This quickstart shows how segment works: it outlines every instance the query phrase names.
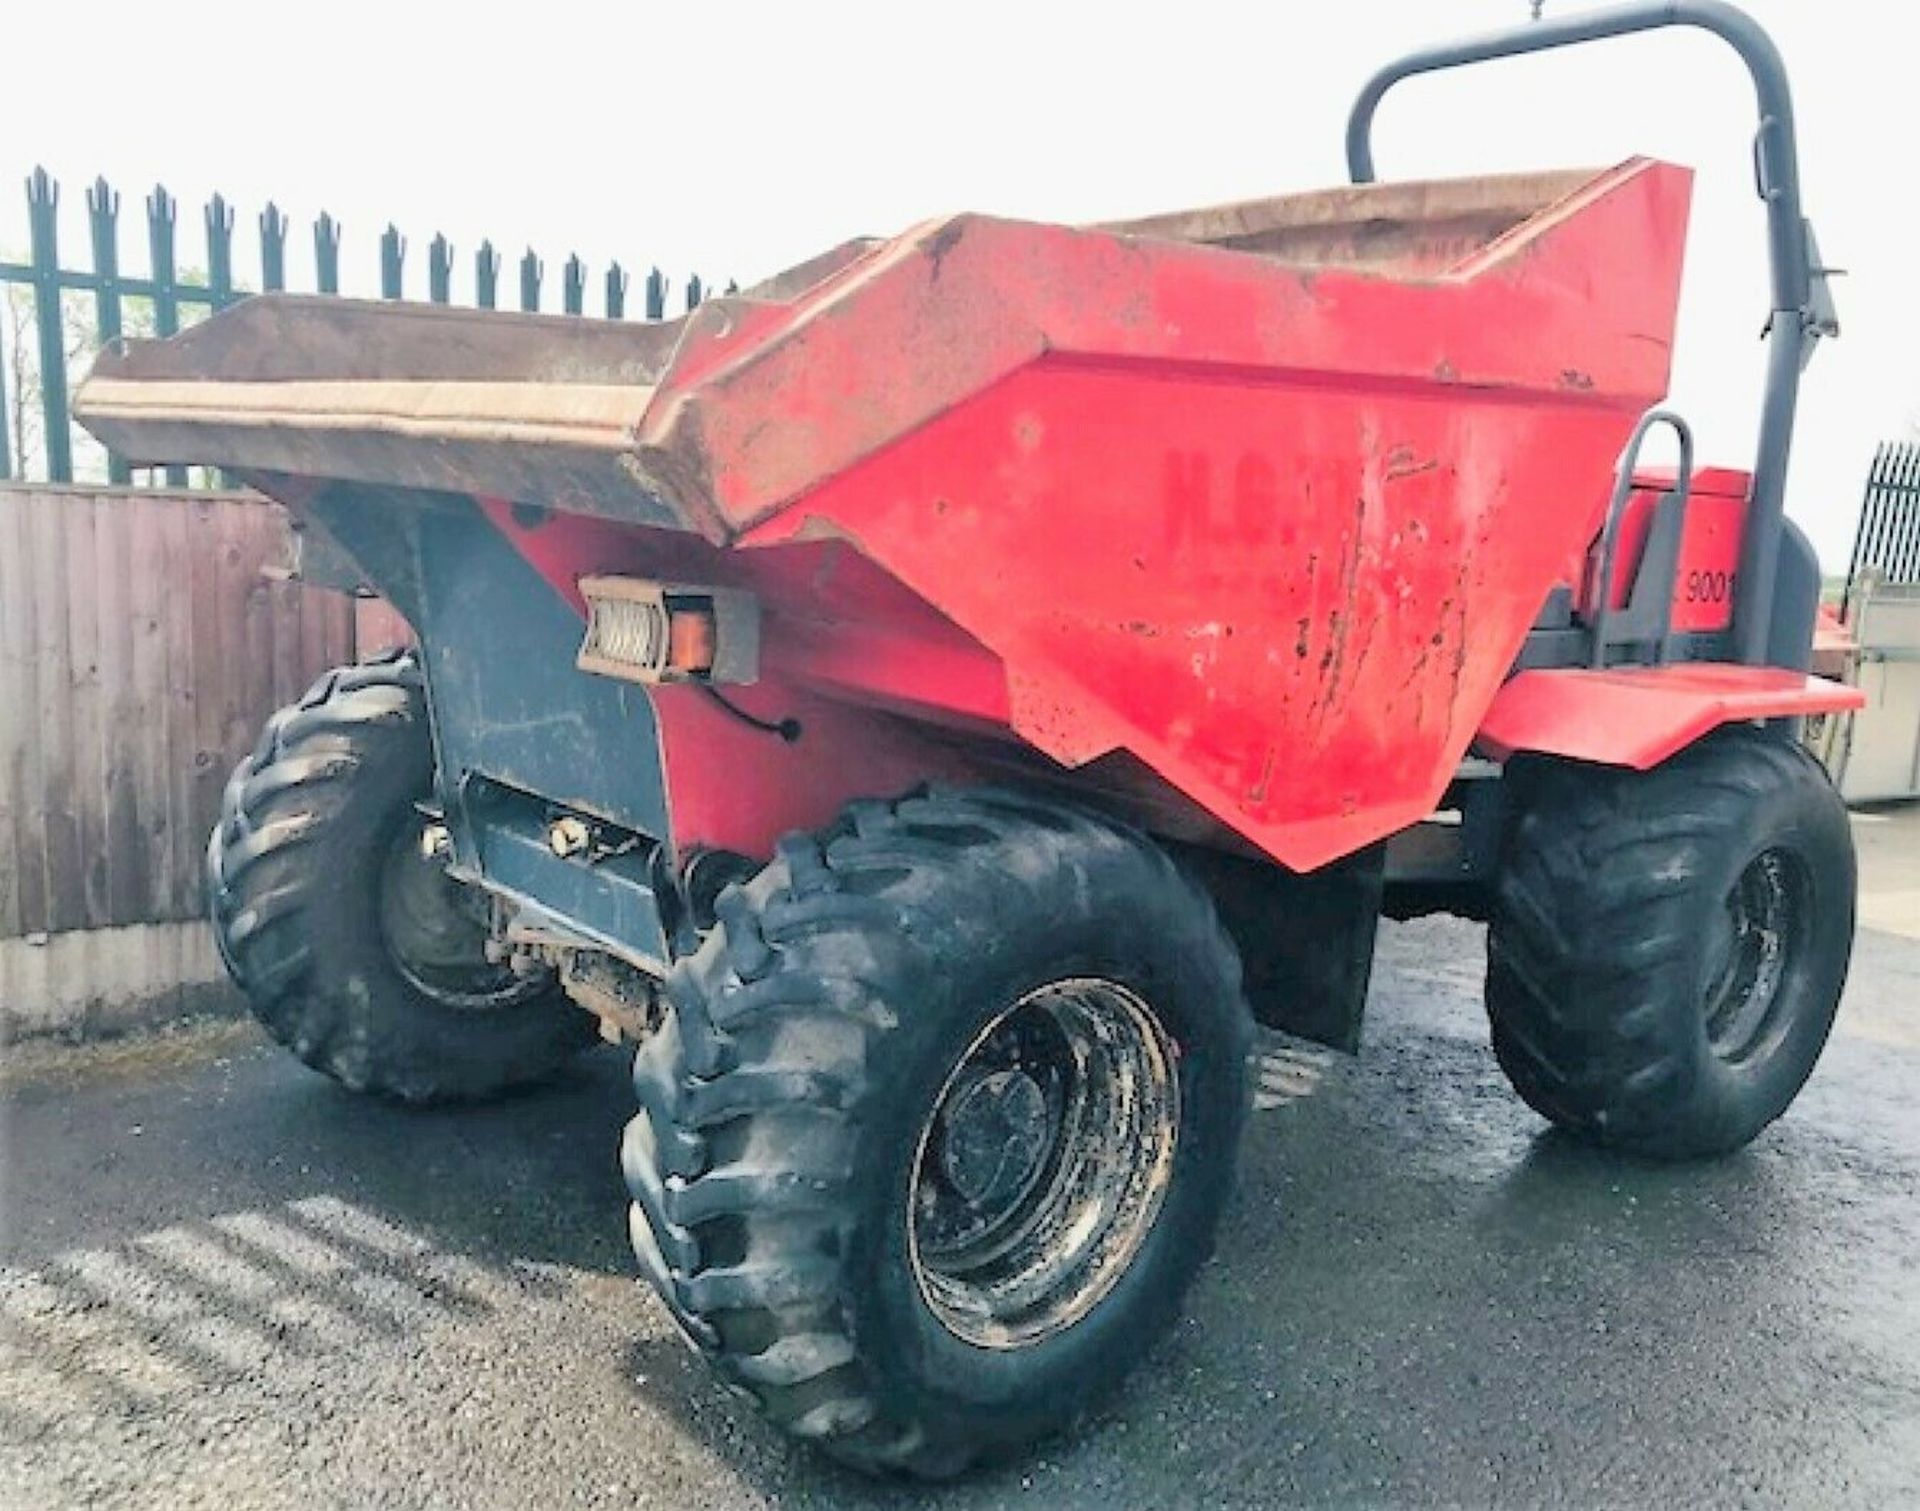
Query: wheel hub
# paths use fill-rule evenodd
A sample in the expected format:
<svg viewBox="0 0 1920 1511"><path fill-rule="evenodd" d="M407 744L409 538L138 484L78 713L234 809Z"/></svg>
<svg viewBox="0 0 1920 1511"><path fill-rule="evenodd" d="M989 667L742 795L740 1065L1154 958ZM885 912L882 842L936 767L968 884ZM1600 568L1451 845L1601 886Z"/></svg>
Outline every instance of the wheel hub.
<svg viewBox="0 0 1920 1511"><path fill-rule="evenodd" d="M967 1203L980 1209L1003 1204L1023 1194L1041 1170L1057 1130L1050 1126L1046 1094L1034 1078L1020 1070L1001 1070L978 1076L954 1093L939 1128L939 1166L949 1184Z"/></svg>
<svg viewBox="0 0 1920 1511"><path fill-rule="evenodd" d="M922 1130L915 1161L908 1221L909 1256L923 1299L948 1331L979 1348L1008 1349L1031 1344L1078 1322L1107 1294L1136 1259L1158 1215L1171 1176L1180 1120L1180 1093L1175 1046L1148 1003L1125 985L1098 978L1070 978L1032 991L986 1026L949 1075Z"/></svg>
<svg viewBox="0 0 1920 1511"><path fill-rule="evenodd" d="M1743 870L1726 898L1726 915L1718 931L1720 960L1705 1002L1708 1041L1716 1054L1732 1064L1745 1063L1773 1042L1781 1014L1776 1010L1785 996L1782 988L1796 953L1806 920L1804 871L1786 851L1768 850L1753 859Z"/></svg>
<svg viewBox="0 0 1920 1511"><path fill-rule="evenodd" d="M523 975L487 956L490 924L483 896L447 875L443 848L426 842L428 823L417 815L394 835L381 869L378 904L381 930L390 960L413 987L442 1005L467 1010L489 1010L516 1005L544 992L552 982L547 974Z"/></svg>

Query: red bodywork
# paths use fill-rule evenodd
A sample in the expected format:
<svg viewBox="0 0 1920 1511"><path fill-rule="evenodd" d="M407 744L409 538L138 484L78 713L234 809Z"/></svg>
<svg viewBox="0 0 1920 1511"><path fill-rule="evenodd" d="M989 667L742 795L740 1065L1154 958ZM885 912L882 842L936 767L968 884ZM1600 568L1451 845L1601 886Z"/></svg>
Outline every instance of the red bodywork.
<svg viewBox="0 0 1920 1511"><path fill-rule="evenodd" d="M822 825L850 798L895 792L930 777L1051 779L1102 788L1161 829L1253 849L1303 871L1364 848L1430 813L1477 736L1485 749L1576 748L1587 759L1640 763L1718 721L1834 707L1830 691L1732 668L1618 677L1561 672L1502 685L1553 587L1583 588L1621 443L1667 388L1691 176L1639 158L1604 172L1359 188L1089 231L959 216L878 244L850 244L744 297L710 301L678 326L616 332L437 313L382 318L278 307L335 335L276 342L272 301L251 301L156 357L136 353L82 394L90 426L127 454L211 458L297 492L299 474L470 492L556 590L578 605L577 579L606 572L751 589L763 604L761 679L727 694L762 719L800 719L806 737L782 744L687 687L653 689L675 845L765 854L781 830ZM1687 537L1680 628L1724 624L1745 488L1735 475L1702 475ZM1627 515L1623 561L1633 558L1657 482ZM300 382L333 361L360 362L351 382ZM506 499L554 511L525 524Z"/></svg>
<svg viewBox="0 0 1920 1511"><path fill-rule="evenodd" d="M1679 562L1673 587L1671 627L1676 632L1725 631L1732 623L1733 598L1751 478L1746 471L1712 466L1696 471L1691 478ZM1673 472L1650 470L1636 475L1634 489L1623 512L1618 537L1618 562L1611 595L1614 608L1624 607L1634 585L1634 575L1658 499L1674 482ZM1597 550L1591 553L1583 577L1582 605L1590 609L1597 599Z"/></svg>
<svg viewBox="0 0 1920 1511"><path fill-rule="evenodd" d="M1863 706L1860 690L1807 675L1775 668L1696 663L1656 667L1624 667L1605 670L1535 670L1521 673L1503 686L1482 723L1478 744L1485 753L1501 760L1525 751L1648 770L1724 723L1831 712Z"/></svg>
<svg viewBox="0 0 1920 1511"><path fill-rule="evenodd" d="M1012 732L1057 763L1159 809L1161 826L1220 827L1296 869L1313 869L1430 813L1476 733L1550 587L1576 575L1600 522L1617 452L1638 414L1665 394L1689 183L1683 170L1638 160L1606 174L1457 265L1408 278L1334 268L1297 269L1233 251L967 218L925 228L869 254L788 307L696 321L639 428L643 455L700 458L688 506L715 553L579 521L572 542L521 540L562 592L587 569L749 583L767 603L768 680L747 699L762 714L800 713L822 736L816 760L766 758L763 741L688 693L657 693L677 842L763 853L777 829L825 821L846 800L938 771L971 776L988 757L945 732ZM1715 561L1737 549L1738 501L1714 496L1693 518ZM780 775L741 783L736 758Z"/></svg>

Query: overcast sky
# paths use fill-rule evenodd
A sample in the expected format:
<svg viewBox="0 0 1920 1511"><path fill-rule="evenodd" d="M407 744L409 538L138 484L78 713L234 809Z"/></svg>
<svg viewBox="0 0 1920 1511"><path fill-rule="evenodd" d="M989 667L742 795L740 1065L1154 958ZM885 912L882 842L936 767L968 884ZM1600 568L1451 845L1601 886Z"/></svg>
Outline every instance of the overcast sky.
<svg viewBox="0 0 1920 1511"><path fill-rule="evenodd" d="M197 205L219 187L239 210L237 276L258 282L251 218L270 196L295 218L290 282L310 287L309 217L324 205L343 222L349 291L374 277L377 232L392 218L410 235L409 290L424 293L426 241L443 229L458 247L456 297L468 297L472 249L485 234L511 255L532 241L547 256L550 305L566 253L747 282L855 233L889 233L931 215L965 208L1073 223L1341 182L1341 131L1352 92L1379 61L1418 44L1527 17L1526 0L1352 0L1346 4L1184 2L1176 5L1006 3L590 4L581 0L489 7L339 0L301 7L180 0L165 6L10 0L0 7L0 247L25 245L22 177L38 162L62 178L65 260L84 256L83 185L102 172L124 191L122 267L145 272L138 196L158 177L183 201L181 263L203 263ZM1751 452L1766 308L1762 216L1750 184L1753 98L1737 58L1711 37L1673 31L1406 84L1383 107L1376 145L1383 178L1609 163L1640 151L1699 169L1675 389L1708 458L1745 465ZM1920 241L1907 106L1920 86L1920 8L1874 0L1750 0L1786 55L1796 89L1807 200L1829 261L1850 271L1837 287L1845 336L1820 350L1805 391L1790 503L1832 569L1843 566L1874 441L1908 434L1920 412Z"/></svg>

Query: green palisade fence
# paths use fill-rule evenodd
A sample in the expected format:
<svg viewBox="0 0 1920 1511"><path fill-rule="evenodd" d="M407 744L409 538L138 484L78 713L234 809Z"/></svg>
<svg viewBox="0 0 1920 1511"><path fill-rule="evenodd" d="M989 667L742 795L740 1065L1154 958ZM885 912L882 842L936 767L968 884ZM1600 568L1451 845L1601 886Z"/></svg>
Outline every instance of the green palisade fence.
<svg viewBox="0 0 1920 1511"><path fill-rule="evenodd" d="M26 180L29 242L27 262L0 260L0 293L10 284L28 290L31 331L16 331L12 318L0 325L0 481L26 480L36 458L16 453L15 407L24 402L38 409L40 480L56 483L74 482L74 435L70 412L69 347L74 338L64 296L73 293L92 296L91 339L103 346L129 333L166 336L252 292L235 279L234 210L216 193L203 208L205 263L198 275L181 276L176 243L179 203L160 185L145 199L149 276L131 277L121 271L118 232L120 196L102 177L85 194L91 266L84 269L62 264L59 236L60 185L41 167ZM257 217L260 291L285 290L288 218L270 201ZM323 210L312 223L316 293L339 294L342 226ZM379 239L379 287L382 298L405 299L408 239L391 223ZM436 234L426 251L426 295L432 303L451 303L457 250L445 236ZM501 256L489 239L473 255L473 302L482 309L498 308ZM564 313L586 316L590 270L578 256L570 256L562 270L560 300ZM599 281L601 312L608 319L628 319L629 273L615 261ZM518 310L540 310L546 264L529 248L518 263ZM670 282L656 266L641 282L643 319L666 319ZM106 457L107 480L119 486L134 482L133 471L121 457ZM681 287L685 310L699 305L707 290L696 274ZM128 301L142 302L140 329L129 332ZM187 486L186 468L164 469L168 486ZM8 390L24 373L38 393Z"/></svg>

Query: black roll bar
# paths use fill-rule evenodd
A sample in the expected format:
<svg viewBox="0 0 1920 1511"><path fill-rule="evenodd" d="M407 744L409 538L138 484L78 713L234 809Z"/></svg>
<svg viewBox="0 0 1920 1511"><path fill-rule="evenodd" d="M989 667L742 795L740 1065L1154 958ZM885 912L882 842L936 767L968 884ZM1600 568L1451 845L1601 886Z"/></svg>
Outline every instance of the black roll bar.
<svg viewBox="0 0 1920 1511"><path fill-rule="evenodd" d="M1737 659L1750 664L1766 663L1789 458L1802 369L1815 341L1839 330L1801 200L1796 134L1790 86L1783 61L1772 40L1753 18L1724 0L1644 0L1592 12L1545 19L1410 53L1380 69L1363 87L1348 118L1346 148L1350 177L1355 184L1375 181L1371 126L1380 101L1395 84L1421 74L1674 26L1696 27L1722 38L1742 57L1753 80L1760 117L1753 148L1756 186L1767 212L1772 306L1766 328L1767 376L1749 509L1735 591L1734 648Z"/></svg>

